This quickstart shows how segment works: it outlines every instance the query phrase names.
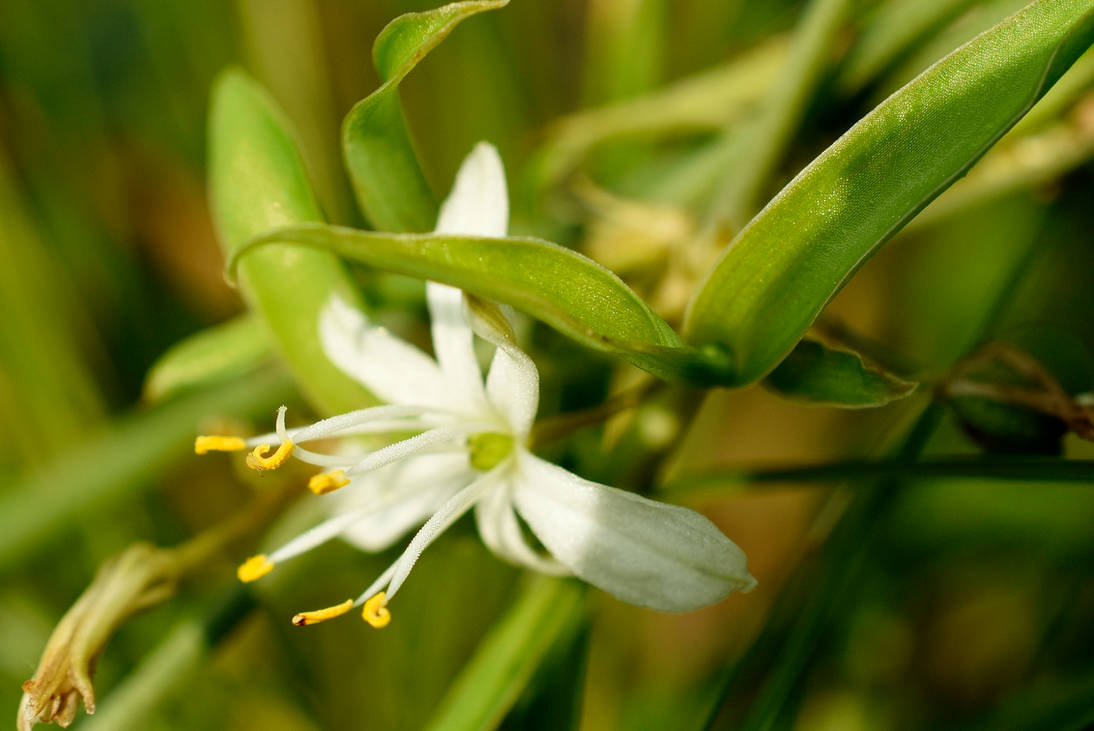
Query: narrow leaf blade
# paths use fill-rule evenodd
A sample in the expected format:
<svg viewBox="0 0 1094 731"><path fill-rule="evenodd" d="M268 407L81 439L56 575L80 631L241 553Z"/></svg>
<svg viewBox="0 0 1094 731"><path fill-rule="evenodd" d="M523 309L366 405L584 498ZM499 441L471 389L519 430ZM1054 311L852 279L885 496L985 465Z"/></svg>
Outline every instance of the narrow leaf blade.
<svg viewBox="0 0 1094 731"><path fill-rule="evenodd" d="M501 723L531 679L536 669L555 644L577 629L584 616L583 587L573 581L538 576L522 593L509 611L491 630L454 682L427 727L431 731L466 731L495 728Z"/></svg>
<svg viewBox="0 0 1094 731"><path fill-rule="evenodd" d="M174 345L149 368L144 385L144 396L147 401L154 402L165 400L191 388L222 381L254 371L272 357L272 344L260 321L252 316L243 316L197 333Z"/></svg>

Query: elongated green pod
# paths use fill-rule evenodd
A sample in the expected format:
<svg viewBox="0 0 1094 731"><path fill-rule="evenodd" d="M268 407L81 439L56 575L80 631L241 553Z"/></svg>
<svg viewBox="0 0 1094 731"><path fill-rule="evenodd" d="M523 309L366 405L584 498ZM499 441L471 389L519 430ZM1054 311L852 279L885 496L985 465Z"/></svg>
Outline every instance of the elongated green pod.
<svg viewBox="0 0 1094 731"><path fill-rule="evenodd" d="M287 120L259 85L243 73L235 70L224 73L214 85L210 122L210 189L215 222L225 257L231 259L247 240L278 227L323 219ZM338 259L332 254L289 244L275 244L247 255L238 265L238 285L251 310L261 319L305 395L321 412L334 413L362 407L374 401L370 394L331 363L322 352L318 332L319 311L335 292L349 302L359 304L359 295Z"/></svg>

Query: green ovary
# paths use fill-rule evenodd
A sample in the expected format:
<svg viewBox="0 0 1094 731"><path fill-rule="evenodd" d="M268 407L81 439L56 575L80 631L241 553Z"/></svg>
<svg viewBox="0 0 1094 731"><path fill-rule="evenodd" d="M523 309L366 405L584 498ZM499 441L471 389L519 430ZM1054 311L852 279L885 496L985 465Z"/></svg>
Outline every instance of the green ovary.
<svg viewBox="0 0 1094 731"><path fill-rule="evenodd" d="M485 472L494 468L513 451L514 439L510 435L498 433L480 433L471 437L469 442L470 462L474 469Z"/></svg>

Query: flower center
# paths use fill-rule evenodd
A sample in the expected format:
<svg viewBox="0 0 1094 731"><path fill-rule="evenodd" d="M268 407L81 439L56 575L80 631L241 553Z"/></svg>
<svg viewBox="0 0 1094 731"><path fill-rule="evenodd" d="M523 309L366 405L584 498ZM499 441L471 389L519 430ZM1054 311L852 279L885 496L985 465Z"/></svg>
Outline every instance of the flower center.
<svg viewBox="0 0 1094 731"><path fill-rule="evenodd" d="M511 453L514 443L513 437L507 434L487 432L473 435L469 440L470 465L478 471L487 472L495 467Z"/></svg>

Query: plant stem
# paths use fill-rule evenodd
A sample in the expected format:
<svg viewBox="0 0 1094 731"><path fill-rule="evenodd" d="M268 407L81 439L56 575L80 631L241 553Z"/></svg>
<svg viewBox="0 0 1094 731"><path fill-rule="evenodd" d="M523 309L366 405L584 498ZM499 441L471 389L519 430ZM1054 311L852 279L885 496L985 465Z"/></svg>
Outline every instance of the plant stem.
<svg viewBox="0 0 1094 731"><path fill-rule="evenodd" d="M478 646L474 654L453 682L427 727L431 731L467 731L497 727L515 703L548 653L573 635L585 618L585 587L572 580L538 576L533 578L516 599L506 615L497 622Z"/></svg>
<svg viewBox="0 0 1094 731"><path fill-rule="evenodd" d="M1015 481L1059 482L1089 484L1094 481L1094 460L1066 460L1050 458L998 457L966 456L962 455L921 460L899 458L883 460L857 459L792 467L776 467L725 471L679 478L663 486L660 490L666 494L733 489L746 490L757 484L814 483L898 478L902 480L946 479L987 479Z"/></svg>

